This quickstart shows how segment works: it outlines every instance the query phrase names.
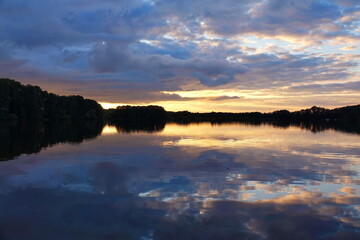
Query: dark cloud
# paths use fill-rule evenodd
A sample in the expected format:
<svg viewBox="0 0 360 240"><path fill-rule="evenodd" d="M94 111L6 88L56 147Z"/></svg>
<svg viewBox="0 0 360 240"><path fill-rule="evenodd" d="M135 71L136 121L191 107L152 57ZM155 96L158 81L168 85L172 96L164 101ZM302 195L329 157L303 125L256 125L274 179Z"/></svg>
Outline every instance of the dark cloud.
<svg viewBox="0 0 360 240"><path fill-rule="evenodd" d="M129 62L129 57L126 52L127 46L124 46L106 43L105 41L100 43L96 43L93 49L90 53L89 64L98 72L116 72L121 67L127 67L125 66L132 67L128 64ZM132 70L129 67L128 70Z"/></svg>
<svg viewBox="0 0 360 240"><path fill-rule="evenodd" d="M134 72L141 73L145 73L147 78L158 80L165 80L176 76L191 77L197 78L200 82L206 86L214 86L221 85L237 80L233 77L237 74L242 74L248 70L240 64L228 63L227 61L210 58L206 58L176 59L167 54L163 55L151 55L141 56L131 55L128 50L126 45L118 45L115 43L102 42L96 44L90 54L89 62L96 72L117 72L122 71L125 76Z"/></svg>
<svg viewBox="0 0 360 240"><path fill-rule="evenodd" d="M112 102L116 95L116 101L120 103L139 104L147 104L155 102L164 101L191 101L197 98L190 98L182 97L177 94L171 94L163 93L158 91L143 89L137 88L139 89L131 89L111 88L104 87L99 84L94 84L93 86L89 86L84 88L75 88L65 90L71 94L75 94L82 90L85 96L93 96L100 101L105 102Z"/></svg>
<svg viewBox="0 0 360 240"><path fill-rule="evenodd" d="M336 2L340 5L349 7L350 5L350 7L355 5L356 7L356 5L359 6L359 2L356 0L335 0L335 2Z"/></svg>
<svg viewBox="0 0 360 240"><path fill-rule="evenodd" d="M155 46L141 42L132 44L131 47L132 51L136 54L143 55L168 55L176 59L188 59L192 57L192 52L197 52L198 50L196 44L189 42L184 45L180 45L175 41L171 41L164 39L161 45L159 46Z"/></svg>
<svg viewBox="0 0 360 240"><path fill-rule="evenodd" d="M65 43L85 42L103 39L123 37L135 40L144 37L154 37L175 30L192 38L196 34L203 33L205 29L224 35L234 35L248 33L259 33L272 35L283 34L311 36L316 35L355 35L351 30L338 25L338 29L331 32L321 32L323 24L334 24L344 14L341 5L345 5L351 8L356 6L356 1L323 1L307 0L302 2L273 0L269 1L249 1L235 2L230 0L219 3L205 2L201 0L189 1L156 1L152 2L136 1L127 2L121 1L93 1L86 2L82 1L43 1L39 0L31 3L19 0L7 1L2 2L1 17L4 27L2 27L2 39L6 39L22 46L38 46ZM206 29L201 26L200 22L206 22ZM17 17L21 14L21 18Z"/></svg>
<svg viewBox="0 0 360 240"><path fill-rule="evenodd" d="M231 100L237 99L241 99L241 97L235 96L221 96L217 97L209 98L209 100L216 101Z"/></svg>
<svg viewBox="0 0 360 240"><path fill-rule="evenodd" d="M307 91L321 93L321 92L326 93L327 93L352 90L360 90L360 81L355 81L357 82L340 83L320 84L312 84L296 86L289 88L290 91Z"/></svg>
<svg viewBox="0 0 360 240"><path fill-rule="evenodd" d="M26 63L26 60L24 59L15 59L11 56L9 54L4 48L0 46L0 69L6 70L5 69L9 70L10 69L14 70L17 69L22 66Z"/></svg>
<svg viewBox="0 0 360 240"><path fill-rule="evenodd" d="M315 35L321 38L328 33L321 31L324 24L332 24L342 16L343 10L339 4L334 1L323 1L309 0L300 2L298 1L290 1L272 0L270 1L244 1L240 2L228 1L224 1L220 4L213 4L209 3L205 4L200 8L190 9L192 7L202 4L202 1L184 1L172 3L162 3L161 7L173 10L194 32L198 32L198 27L195 23L201 20L207 23L205 28L220 35L235 35L247 33L252 33L265 34L273 36L279 35L286 35L314 37ZM341 29L341 25L339 25L340 29L334 30L338 35L355 36L352 32L345 28ZM348 5L353 6L357 3L352 3L348 2Z"/></svg>
<svg viewBox="0 0 360 240"><path fill-rule="evenodd" d="M65 63L72 63L78 59L81 55L81 52L76 51L72 51L65 49L62 52L62 56L61 60Z"/></svg>
<svg viewBox="0 0 360 240"><path fill-rule="evenodd" d="M27 83L40 76L42 82L47 78L49 87L63 81L63 86L59 91L67 89L78 89L80 94L87 94L86 89L82 90L83 83L87 81L90 85L113 84L111 95L125 85L127 89L143 89L147 87L150 92L182 90L184 86L195 86L200 89L227 87L245 89L267 88L288 86L295 82L310 83L316 80L327 80L346 79L352 76L351 68L358 64L358 60L329 54L325 51L321 53L308 53L296 54L283 43L266 51L257 42L249 44L243 39L248 37L284 39L293 43L298 40L314 44L323 44L327 41L338 41L343 38L352 41L359 40L358 25L360 6L356 0L327 0L283 1L279 0L259 1L240 1L227 0L223 1L183 0L167 1L161 0L147 1L137 0L131 1L109 0L105 1L61 0L48 1L2 0L0 10L0 37L2 46L6 46L0 54L0 67L3 77L14 77ZM117 99L117 94L106 98Z"/></svg>

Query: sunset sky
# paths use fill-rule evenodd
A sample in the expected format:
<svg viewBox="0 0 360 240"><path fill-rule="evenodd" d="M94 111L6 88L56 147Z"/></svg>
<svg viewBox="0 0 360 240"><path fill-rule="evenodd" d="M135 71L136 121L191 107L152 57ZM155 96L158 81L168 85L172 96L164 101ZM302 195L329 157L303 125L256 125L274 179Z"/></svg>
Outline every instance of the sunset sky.
<svg viewBox="0 0 360 240"><path fill-rule="evenodd" d="M164 106L166 110L215 111L258 111L265 112L280 109L297 110L315 105L329 108L348 105L360 104L360 0L354 0L152 0L0 0L0 77L11 78L26 84L38 85L45 90L63 95L79 95L96 100L106 107L113 107L120 104L143 105L155 104Z"/></svg>

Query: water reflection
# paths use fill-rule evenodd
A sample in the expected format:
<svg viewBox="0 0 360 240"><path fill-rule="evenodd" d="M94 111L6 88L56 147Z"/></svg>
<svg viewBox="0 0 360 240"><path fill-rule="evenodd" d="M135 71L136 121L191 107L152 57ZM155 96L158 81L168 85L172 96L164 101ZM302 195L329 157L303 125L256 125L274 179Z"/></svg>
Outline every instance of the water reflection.
<svg viewBox="0 0 360 240"><path fill-rule="evenodd" d="M22 154L38 153L44 148L49 147L58 143L63 143L67 142L72 143L80 143L86 139L94 139L100 134L104 124L97 122L75 122L70 121L60 122L16 122L0 121L0 161L10 160Z"/></svg>
<svg viewBox="0 0 360 240"><path fill-rule="evenodd" d="M359 186L360 156L360 145L359 136L330 130L315 133L293 126L282 128L272 125L235 124L219 125L204 123L189 125L167 124L162 131L146 132L137 131L124 133L109 125L96 139L77 145L61 144L45 150L35 155L22 155L14 161L2 162L0 168L0 239L290 239L334 239L360 239L360 190Z"/></svg>
<svg viewBox="0 0 360 240"><path fill-rule="evenodd" d="M248 121L228 122L200 122L196 124L210 123L214 126L227 125L232 125L236 124L246 126L270 126L287 129L287 128L294 127L300 128L304 130L310 131L314 133L317 133L330 130L355 134L360 134L360 122L333 122L311 121L267 121L256 120L252 121ZM197 123L187 122L184 123L182 122L179 123L175 122L177 124L186 126L193 125Z"/></svg>
<svg viewBox="0 0 360 240"><path fill-rule="evenodd" d="M155 123L157 122L151 122L138 121L134 122L120 122L116 124L114 124L108 125L116 128L118 133L123 133L142 132L151 133L160 132L164 129L165 125L165 122L161 122Z"/></svg>
<svg viewBox="0 0 360 240"><path fill-rule="evenodd" d="M27 154L38 153L44 148L52 146L61 143L80 143L86 140L94 139L100 135L124 134L137 133L159 133L164 131L166 123L162 122L158 123L154 122L124 122L108 125L102 122L73 122L69 121L61 122L14 122L0 121L0 161L10 160L22 154ZM242 122L226 123L222 122L205 123L181 124L167 123L168 129L174 128L171 126L177 126L180 135L183 129L193 126L209 125L214 126L237 126L237 128L245 127L249 127L253 129L253 127L269 126L274 128L287 129L300 129L317 133L333 130L355 134L360 134L360 128L353 125L348 125L307 122L292 123L286 122L264 122L257 121L253 122ZM198 140L183 138L177 145L202 145L206 147L213 145L236 145L232 138L225 141L221 138L219 143L212 139L207 139L210 141L192 142ZM175 144L169 140L168 142L163 142L163 146ZM204 134L200 127L195 129L201 134ZM273 141L270 137L267 141Z"/></svg>

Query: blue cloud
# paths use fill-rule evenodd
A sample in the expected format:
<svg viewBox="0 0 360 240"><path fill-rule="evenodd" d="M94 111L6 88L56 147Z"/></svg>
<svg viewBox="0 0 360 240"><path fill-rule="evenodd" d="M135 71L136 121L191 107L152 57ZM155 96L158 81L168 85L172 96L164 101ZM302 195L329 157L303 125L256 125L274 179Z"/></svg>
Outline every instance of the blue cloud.
<svg viewBox="0 0 360 240"><path fill-rule="evenodd" d="M352 76L351 68L358 65L358 60L342 57L341 52L336 56L320 51L312 53L305 51L301 54L295 54L289 46L279 46L283 50L256 51L261 43L252 43L253 51L242 50L250 47L243 39L253 35L265 39L278 36L308 41L314 44L326 44L326 41L339 38L353 40L360 39L357 14L360 10L360 3L356 0L318 0L295 1L271 0L265 1L255 0L245 0L241 1L229 0L220 1L188 0L123 1L119 0L48 0L1 0L0 5L0 51L0 71L4 77L10 76L25 81L39 77L55 84L63 83L73 89L78 88L77 83L91 82L89 88L97 89L102 83L113 87L107 90L106 99L115 98L120 88L135 89L148 89L152 91L173 90L181 90L184 85L198 89L217 88L221 86L250 89L288 86L295 82L309 83L316 80L346 79ZM169 97L163 95L149 94L147 99ZM349 17L343 22L342 17Z"/></svg>
<svg viewBox="0 0 360 240"><path fill-rule="evenodd" d="M192 43L188 43L184 46L172 41L171 42L164 40L162 40L162 44L159 46L155 46L144 43L138 43L132 44L131 49L138 54L157 55L169 55L174 58L177 59L188 59L192 57L192 53L197 51L197 47L196 45Z"/></svg>

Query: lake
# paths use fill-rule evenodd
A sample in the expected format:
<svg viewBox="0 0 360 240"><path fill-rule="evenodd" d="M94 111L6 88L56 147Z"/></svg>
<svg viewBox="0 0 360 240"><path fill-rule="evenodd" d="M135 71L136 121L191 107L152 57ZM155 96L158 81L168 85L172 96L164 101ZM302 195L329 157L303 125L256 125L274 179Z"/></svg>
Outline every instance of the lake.
<svg viewBox="0 0 360 240"><path fill-rule="evenodd" d="M0 181L0 239L54 240L75 239L97 240L134 239L144 240L157 239L260 239L360 239L360 134L351 132L341 131L330 128L312 128L312 132L305 127L242 123L222 124L200 123L186 125L168 124L154 128L130 129L112 126L89 126L63 127L52 130L47 126L26 127L12 126L3 128L0 139L1 146Z"/></svg>

